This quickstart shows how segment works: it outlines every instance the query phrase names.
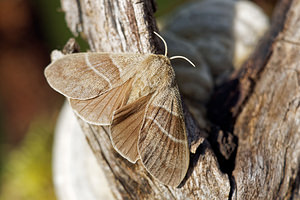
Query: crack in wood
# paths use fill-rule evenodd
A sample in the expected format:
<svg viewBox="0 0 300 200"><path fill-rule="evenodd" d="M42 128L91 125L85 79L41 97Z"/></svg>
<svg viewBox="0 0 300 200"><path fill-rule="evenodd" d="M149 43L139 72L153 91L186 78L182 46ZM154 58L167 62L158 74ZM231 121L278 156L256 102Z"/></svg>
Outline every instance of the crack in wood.
<svg viewBox="0 0 300 200"><path fill-rule="evenodd" d="M80 0L76 0L78 12L78 18L79 24L76 25L76 32L77 32L79 33L84 31L84 25L83 21L82 10Z"/></svg>

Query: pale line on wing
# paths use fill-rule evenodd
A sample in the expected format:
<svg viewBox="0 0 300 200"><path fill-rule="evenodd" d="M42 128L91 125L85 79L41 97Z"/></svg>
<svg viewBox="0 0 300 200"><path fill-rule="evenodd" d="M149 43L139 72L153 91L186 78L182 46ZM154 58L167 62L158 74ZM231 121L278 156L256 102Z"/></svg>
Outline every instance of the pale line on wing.
<svg viewBox="0 0 300 200"><path fill-rule="evenodd" d="M119 71L120 75L122 73L122 69L118 64L114 62L115 59L113 57L109 56L111 60L114 65L115 66L116 66Z"/></svg>
<svg viewBox="0 0 300 200"><path fill-rule="evenodd" d="M177 112L173 111L168 107L165 105L164 104L160 105L153 102L153 105L157 107L160 107L164 109L171 114L175 116L179 116L179 114Z"/></svg>
<svg viewBox="0 0 300 200"><path fill-rule="evenodd" d="M150 117L145 117L148 119L154 122L164 134L166 134L169 138L175 142L182 143L184 144L186 141L184 140L178 139L173 136L166 131L159 123L157 120Z"/></svg>
<svg viewBox="0 0 300 200"><path fill-rule="evenodd" d="M102 64L102 63L98 64L93 66L95 67L92 68L90 68L90 67L84 70L81 71L83 72L87 72L91 70L94 71L93 69L94 68L94 69ZM91 63L90 62L90 64L91 64ZM99 71L99 73L100 73L100 72Z"/></svg>
<svg viewBox="0 0 300 200"><path fill-rule="evenodd" d="M111 85L110 80L96 69L94 68L96 67L93 67L89 60L88 55L87 53L85 56L85 60L88 67L89 67L98 75L105 79L109 84L110 88L112 88L112 83Z"/></svg>

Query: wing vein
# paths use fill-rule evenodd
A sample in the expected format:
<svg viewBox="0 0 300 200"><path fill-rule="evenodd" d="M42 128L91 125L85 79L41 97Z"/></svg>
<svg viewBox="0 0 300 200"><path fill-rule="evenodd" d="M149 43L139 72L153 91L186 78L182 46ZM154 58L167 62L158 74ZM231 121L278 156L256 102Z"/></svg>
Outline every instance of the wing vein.
<svg viewBox="0 0 300 200"><path fill-rule="evenodd" d="M134 117L136 118L132 118L128 123L130 124L130 122L132 122L136 120L139 116L138 115ZM129 127L126 127L119 132L122 132L128 128Z"/></svg>
<svg viewBox="0 0 300 200"><path fill-rule="evenodd" d="M121 145L122 145L128 140L131 135L132 134L128 134L128 137L124 140L123 141ZM130 127L129 126L125 127L122 131L119 132L122 132L128 128ZM136 126L134 130L134 131L130 132L133 133L139 126ZM139 118L137 117L136 117L131 121L135 121L135 119ZM139 122L139 124L140 124L140 123Z"/></svg>
<svg viewBox="0 0 300 200"><path fill-rule="evenodd" d="M126 153L127 155L129 151L130 152L132 149L134 145L130 145L130 147L127 151ZM134 129L135 130L131 132L134 133L136 129L138 126ZM137 143L135 141L132 143ZM130 135L131 137L131 134ZM137 146L136 147L137 149Z"/></svg>
<svg viewBox="0 0 300 200"><path fill-rule="evenodd" d="M86 106L85 104L78 112L80 113L81 112L92 103L91 102L90 100L87 104L86 102ZM81 100L76 100L79 101Z"/></svg>
<svg viewBox="0 0 300 200"><path fill-rule="evenodd" d="M162 138L164 137L160 137L159 141L155 144L155 147L151 153L152 156L153 152L155 152L158 146L158 144L165 144L165 143L167 139L167 138L166 136L164 140L162 143ZM149 169L153 169L152 168L157 161L161 156L161 154L160 154L154 158L154 162L152 159L153 162L148 165ZM166 145L162 145L162 149L158 152L163 152L164 148L165 150ZM150 158L153 156L148 157Z"/></svg>
<svg viewBox="0 0 300 200"><path fill-rule="evenodd" d="M101 116L103 112L107 106L110 102L111 100L114 96L117 91L118 90L113 91L115 92L113 96L112 94L111 96L108 101L107 101L103 107L105 108L101 110L102 111L98 113L97 119L99 119ZM97 107L101 102L100 100L97 104ZM110 92L112 92L111 90ZM108 91L107 93L109 93Z"/></svg>

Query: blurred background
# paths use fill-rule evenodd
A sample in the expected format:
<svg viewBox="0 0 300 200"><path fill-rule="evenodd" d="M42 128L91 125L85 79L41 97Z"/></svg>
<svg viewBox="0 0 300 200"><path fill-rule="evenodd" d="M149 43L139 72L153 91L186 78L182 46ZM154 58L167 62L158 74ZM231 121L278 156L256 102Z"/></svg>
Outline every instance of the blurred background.
<svg viewBox="0 0 300 200"><path fill-rule="evenodd" d="M64 20L64 14L61 9L59 0L0 0L0 200L37 199L55 199L51 174L51 158L53 135L57 116L64 100L63 96L53 91L48 85L43 75L43 70L50 62L50 52L54 49L62 49L67 40L72 36L68 29ZM155 16L160 17L170 12L188 0L156 0L158 10ZM275 0L270 0L260 1L256 0L263 9L267 15L271 15ZM80 37L75 39L79 41L82 51L86 51L87 45Z"/></svg>

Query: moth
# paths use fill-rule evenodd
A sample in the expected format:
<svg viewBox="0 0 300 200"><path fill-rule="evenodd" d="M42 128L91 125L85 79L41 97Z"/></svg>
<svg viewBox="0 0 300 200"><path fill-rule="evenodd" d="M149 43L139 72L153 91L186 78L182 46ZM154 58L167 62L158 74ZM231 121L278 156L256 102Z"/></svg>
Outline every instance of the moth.
<svg viewBox="0 0 300 200"><path fill-rule="evenodd" d="M166 43L161 36L155 33L162 39L165 45L165 55L126 53L78 53L66 55L48 65L45 70L45 76L50 86L55 90L68 98L71 106L75 113L82 119L88 123L95 125L110 125L110 139L115 150L130 162L134 163L139 159L150 174L164 184L176 187L178 186L186 174L189 164L189 149L186 131L180 96L177 85L175 81L175 74L169 59L182 58L187 59L181 56L167 57L167 47Z"/></svg>

